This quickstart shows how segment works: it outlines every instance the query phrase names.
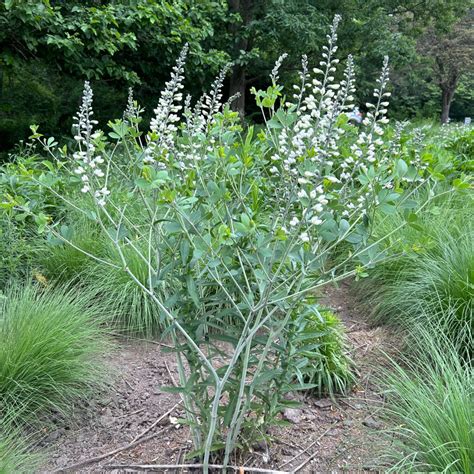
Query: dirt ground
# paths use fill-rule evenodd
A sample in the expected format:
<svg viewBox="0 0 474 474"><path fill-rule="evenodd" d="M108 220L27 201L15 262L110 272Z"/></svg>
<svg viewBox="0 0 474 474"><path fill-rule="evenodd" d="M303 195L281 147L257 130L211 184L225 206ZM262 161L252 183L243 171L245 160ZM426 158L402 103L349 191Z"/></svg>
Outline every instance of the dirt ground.
<svg viewBox="0 0 474 474"><path fill-rule="evenodd" d="M191 446L188 429L176 424L176 419L185 416L178 395L160 391L160 386L170 386L177 377L173 354L165 353L159 344L135 341L121 343L118 349L108 357L111 368L117 373L116 381L109 393L100 395L86 406L78 407L70 422L59 421L46 435L41 447L48 450L47 461L41 472L134 472L134 469L117 469L116 465L178 464L188 462L183 458ZM356 363L359 373L358 383L351 394L335 403L329 399L303 398L301 407L286 415L292 422L289 426L274 428L271 432L275 440L271 446L258 446L244 465L290 472L305 463L298 473L319 472L323 473L344 471L359 472L378 470L381 465L380 457L386 450L389 438L383 435L384 426L377 416L383 402L372 380L373 373L380 361L380 350L390 351L394 343L394 336L385 328L371 328L358 311L349 284L345 283L338 287L325 290L324 303L338 313L345 326L350 343L352 356ZM132 443L137 437L140 442L124 451L108 454ZM188 472L177 468L159 472Z"/></svg>

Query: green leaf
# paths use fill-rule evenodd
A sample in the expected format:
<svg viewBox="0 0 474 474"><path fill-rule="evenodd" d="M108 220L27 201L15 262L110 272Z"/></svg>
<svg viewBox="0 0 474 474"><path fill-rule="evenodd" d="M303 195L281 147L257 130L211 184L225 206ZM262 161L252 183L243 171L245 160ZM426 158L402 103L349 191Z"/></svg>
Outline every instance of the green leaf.
<svg viewBox="0 0 474 474"><path fill-rule="evenodd" d="M403 159L398 159L396 163L396 173L398 177L404 177L408 170L408 167L406 163Z"/></svg>
<svg viewBox="0 0 474 474"><path fill-rule="evenodd" d="M44 213L40 212L40 213L34 216L34 220L38 227L37 230L39 234L43 233L48 223L49 219Z"/></svg>
<svg viewBox="0 0 474 474"><path fill-rule="evenodd" d="M198 294L196 285L194 280L191 275L187 275L186 278L187 287L187 291L192 300L197 308L200 308L200 300Z"/></svg>
<svg viewBox="0 0 474 474"><path fill-rule="evenodd" d="M188 240L183 239L181 242L180 247L180 251L181 259L183 266L187 263L190 252L190 245Z"/></svg>

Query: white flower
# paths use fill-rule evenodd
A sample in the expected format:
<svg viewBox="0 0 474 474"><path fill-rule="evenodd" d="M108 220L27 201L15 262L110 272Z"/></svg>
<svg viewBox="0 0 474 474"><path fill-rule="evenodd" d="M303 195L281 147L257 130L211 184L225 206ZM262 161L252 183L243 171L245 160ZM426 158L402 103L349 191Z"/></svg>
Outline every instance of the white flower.
<svg viewBox="0 0 474 474"><path fill-rule="evenodd" d="M289 224L292 226L294 226L298 225L299 221L297 217L295 216L290 220Z"/></svg>
<svg viewBox="0 0 474 474"><path fill-rule="evenodd" d="M298 198L307 198L308 196L305 190L303 189L301 189L297 194Z"/></svg>
<svg viewBox="0 0 474 474"><path fill-rule="evenodd" d="M318 225L322 224L322 220L317 216L313 216L311 220L311 223L314 225Z"/></svg>
<svg viewBox="0 0 474 474"><path fill-rule="evenodd" d="M328 200L327 200L325 195L320 195L317 199L319 202L320 203L324 205L328 204Z"/></svg>
<svg viewBox="0 0 474 474"><path fill-rule="evenodd" d="M309 242L309 236L307 232L302 232L304 233L301 233L299 237L300 237L300 239L304 242Z"/></svg>
<svg viewBox="0 0 474 474"><path fill-rule="evenodd" d="M351 174L349 173L342 172L340 176L341 176L341 179L345 180L349 180L351 178Z"/></svg>

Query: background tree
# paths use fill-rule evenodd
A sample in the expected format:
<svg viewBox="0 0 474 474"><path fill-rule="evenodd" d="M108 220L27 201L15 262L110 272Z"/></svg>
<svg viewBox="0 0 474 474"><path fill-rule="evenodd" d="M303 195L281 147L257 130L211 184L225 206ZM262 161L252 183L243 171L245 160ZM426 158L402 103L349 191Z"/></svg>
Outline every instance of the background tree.
<svg viewBox="0 0 474 474"><path fill-rule="evenodd" d="M190 47L188 80L191 88L199 93L228 59L228 54L211 48L214 26L227 10L226 0L179 0L171 2L140 0L113 0L109 1L79 0L1 0L0 5L0 81L3 92L0 98L0 142L9 147L28 130L27 124L37 120L48 125L49 131L54 131L66 121L62 118L71 116L79 98L82 81L87 78L98 81L95 88L98 103L105 112L103 119L115 115L126 99L127 85L133 85L139 89L138 94L149 110L154 106L158 92L166 79L170 67L186 41ZM29 106L22 110L18 97L23 97Z"/></svg>
<svg viewBox="0 0 474 474"><path fill-rule="evenodd" d="M234 107L250 121L257 117L254 101L249 99L249 87L264 88L275 61L284 52L289 54L281 69L281 81L289 85L295 78L302 54L306 54L311 67L316 66L328 26L337 12L343 15L339 30L339 57L344 58L351 52L357 59L358 102L363 105L370 97L373 78L377 75L384 55L390 55L393 95L391 115L395 117L433 116L439 112L436 87L431 66L436 49L441 55L448 48L470 54L464 33L450 35L450 29L469 9L471 0L178 0L171 2L163 0L0 0L0 149L8 149L28 134L30 123L39 123L42 129L57 134L68 132L84 79L93 80L99 122L103 125L124 106L128 87L133 84L136 96L150 115L170 68L185 42L190 44L186 89L195 97L201 94L221 67L231 59L234 64L227 88L229 95L239 92L240 96ZM466 75L458 88L456 113L459 117L465 112L470 96L469 80ZM416 48L419 37L429 38L432 33L431 49ZM445 71L453 69L449 57L441 60ZM448 42L438 48L433 47L442 40Z"/></svg>
<svg viewBox="0 0 474 474"><path fill-rule="evenodd" d="M465 13L470 4L468 0L263 0L228 0L229 8L232 13L227 19L227 28L219 28L216 33L221 39L221 49L229 51L235 64L230 84L230 94L241 92L241 98L233 105L242 115L244 110L252 117L252 101L247 101L244 92L252 85L263 87L276 59L284 52L289 54L281 69L283 82L292 82L302 54L307 54L310 64L314 65L325 37L325 31L335 14L342 14L342 21L338 31L340 56L345 58L351 51L357 59L357 78L360 102L365 103L370 96L373 77L378 73L383 56L389 54L391 63L395 101L394 113L403 117L412 116L420 109L425 113L433 113L433 108L426 109L427 97L432 95L432 89L426 79L426 65L420 57L416 47L418 39L429 26L438 31L448 31L456 20Z"/></svg>
<svg viewBox="0 0 474 474"><path fill-rule="evenodd" d="M437 84L441 91L441 102L442 106L441 117L441 122L444 123L448 122L451 105L458 85L463 75L468 74L472 75L474 64L474 53L473 49L474 41L474 11L470 11L462 20L456 23L451 31L447 33L440 32L432 28L424 35L419 44L419 48L422 55L430 60L432 64L432 70Z"/></svg>

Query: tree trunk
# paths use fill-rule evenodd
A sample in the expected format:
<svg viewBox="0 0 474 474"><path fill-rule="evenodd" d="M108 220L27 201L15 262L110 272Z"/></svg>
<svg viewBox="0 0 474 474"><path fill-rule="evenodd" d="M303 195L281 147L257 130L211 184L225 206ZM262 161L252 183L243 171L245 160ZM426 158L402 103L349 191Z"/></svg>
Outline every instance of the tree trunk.
<svg viewBox="0 0 474 474"><path fill-rule="evenodd" d="M253 7L252 0L228 0L230 12L239 14L242 19L242 23L230 23L229 30L234 40L234 46L233 57L238 58L242 51L248 51L249 45L249 41L244 28L249 24L252 18L252 13ZM243 120L245 113L245 97L247 81L246 78L246 66L237 64L233 68L229 86L229 95L239 94L239 97L232 103L232 109L238 112Z"/></svg>
<svg viewBox="0 0 474 474"><path fill-rule="evenodd" d="M442 91L442 104L441 123L447 123L449 120L449 114L451 105L459 79L459 74L451 74L448 80L443 83L439 83Z"/></svg>
<svg viewBox="0 0 474 474"><path fill-rule="evenodd" d="M241 66L234 66L231 77L230 76L229 95L231 96L235 94L239 94L239 96L232 102L231 106L232 110L237 111L242 119L244 118L245 114L245 104L246 82L246 74L245 69Z"/></svg>
<svg viewBox="0 0 474 474"><path fill-rule="evenodd" d="M454 94L454 88L448 87L446 87L442 89L442 104L441 123L444 123L442 124L448 123L449 118L449 114L452 101Z"/></svg>

